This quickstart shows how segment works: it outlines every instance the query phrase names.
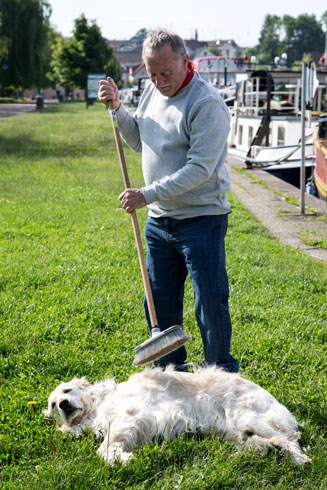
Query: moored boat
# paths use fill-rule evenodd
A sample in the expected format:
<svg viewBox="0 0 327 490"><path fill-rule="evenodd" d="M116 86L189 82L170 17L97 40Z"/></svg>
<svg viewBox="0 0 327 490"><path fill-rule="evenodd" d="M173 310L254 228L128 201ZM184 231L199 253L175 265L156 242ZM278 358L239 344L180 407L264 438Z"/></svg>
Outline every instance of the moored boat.
<svg viewBox="0 0 327 490"><path fill-rule="evenodd" d="M301 85L301 72L283 69L269 70L260 70L236 75L237 90L234 104L231 108L231 131L229 137L229 153L245 161L247 167L257 166L262 168L298 187L300 186L300 171L302 154ZM313 147L313 129L322 113L323 102L326 97L326 84L324 80L325 73L317 72L315 96L310 111L306 117L304 144L306 179L311 176L315 163Z"/></svg>
<svg viewBox="0 0 327 490"><path fill-rule="evenodd" d="M316 163L313 175L313 181L319 197L327 202L327 113L319 116L319 124L314 133L314 139L315 151Z"/></svg>

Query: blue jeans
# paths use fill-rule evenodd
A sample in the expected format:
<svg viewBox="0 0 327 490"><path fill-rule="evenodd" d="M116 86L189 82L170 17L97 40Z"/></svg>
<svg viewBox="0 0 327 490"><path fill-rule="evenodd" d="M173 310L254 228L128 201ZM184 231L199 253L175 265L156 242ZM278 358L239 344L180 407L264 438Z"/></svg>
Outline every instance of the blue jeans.
<svg viewBox="0 0 327 490"><path fill-rule="evenodd" d="M147 243L147 265L160 330L164 330L174 325L183 325L183 309L184 283L189 272L194 292L195 316L199 326L204 348L205 364L215 364L231 372L238 372L238 362L230 355L230 350L232 330L228 304L229 293L228 280L225 264L225 245L224 240L228 224L228 214L219 216L204 216L179 220L171 218L148 218L145 229L145 235ZM171 363L177 366L184 364L187 356L185 346L158 360L156 364L163 367ZM148 325L150 329L150 320L145 300L145 311Z"/></svg>

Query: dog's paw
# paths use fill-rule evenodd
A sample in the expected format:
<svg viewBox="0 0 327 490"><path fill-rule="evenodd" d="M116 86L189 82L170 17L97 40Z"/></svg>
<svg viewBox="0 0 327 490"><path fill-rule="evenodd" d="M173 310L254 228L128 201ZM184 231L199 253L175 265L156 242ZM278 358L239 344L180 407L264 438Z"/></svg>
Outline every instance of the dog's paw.
<svg viewBox="0 0 327 490"><path fill-rule="evenodd" d="M124 464L127 464L131 458L132 458L133 454L132 452L121 452L119 456L119 460Z"/></svg>
<svg viewBox="0 0 327 490"><path fill-rule="evenodd" d="M126 452L120 447L112 447L102 444L99 448L97 452L109 465L113 465L118 462L120 462L123 464L127 464L130 459L133 455L133 453L131 452Z"/></svg>
<svg viewBox="0 0 327 490"><path fill-rule="evenodd" d="M52 419L52 415L51 411L50 411L46 409L44 410L42 410L42 412L45 418L49 420Z"/></svg>
<svg viewBox="0 0 327 490"><path fill-rule="evenodd" d="M297 452L292 452L291 455L292 459L296 464L301 465L312 463L310 462L312 461L304 452L300 451L295 451Z"/></svg>

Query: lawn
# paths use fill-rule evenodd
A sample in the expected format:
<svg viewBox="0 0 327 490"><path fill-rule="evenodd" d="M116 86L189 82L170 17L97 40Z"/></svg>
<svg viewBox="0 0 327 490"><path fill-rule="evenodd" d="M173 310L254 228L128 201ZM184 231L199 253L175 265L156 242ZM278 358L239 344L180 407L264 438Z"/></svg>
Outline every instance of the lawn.
<svg viewBox="0 0 327 490"><path fill-rule="evenodd" d="M326 399L327 377L327 277L326 266L293 249L279 244L230 193L233 210L226 242L228 271L230 280L230 306L233 325L232 354L239 359L242 374L265 388L289 408L303 424L301 444L305 447L313 462L305 467L294 466L288 455L273 450L268 452L238 451L234 446L212 436L207 437L186 435L171 442L162 441L138 451L135 458L126 466L108 467L95 455L99 442L90 434L78 439L55 430L54 424L43 417L48 395L58 383L76 376L85 376L92 382L110 375L121 381L139 369L132 366L134 347L147 338L147 331L143 311L143 289L130 218L120 207L118 196L122 189L122 180L109 116L99 103L86 109L82 101L54 105L42 111L0 120L0 482L2 489L154 489L159 490L170 489L327 489L327 408ZM202 345L194 317L192 289L187 281L184 328L193 337L187 346L190 361L199 363L203 360ZM133 187L142 184L140 157L125 147L125 154ZM147 212L144 208L138 212L140 227L144 227Z"/></svg>

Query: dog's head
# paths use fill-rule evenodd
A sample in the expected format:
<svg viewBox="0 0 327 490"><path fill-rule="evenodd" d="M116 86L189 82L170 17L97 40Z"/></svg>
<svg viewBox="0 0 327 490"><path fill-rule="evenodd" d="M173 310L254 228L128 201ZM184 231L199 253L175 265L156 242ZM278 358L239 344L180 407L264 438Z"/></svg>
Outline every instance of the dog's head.
<svg viewBox="0 0 327 490"><path fill-rule="evenodd" d="M48 409L42 411L46 418L55 418L57 421L59 426L71 427L79 423L85 414L86 407L83 398L83 392L91 386L85 378L75 378L68 382L62 383L51 393L48 399Z"/></svg>

